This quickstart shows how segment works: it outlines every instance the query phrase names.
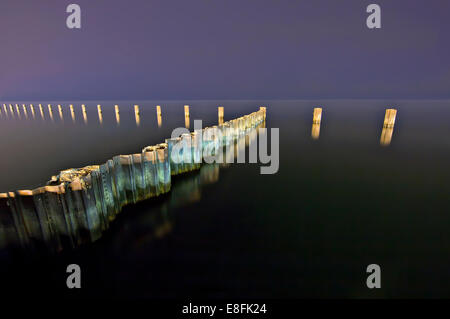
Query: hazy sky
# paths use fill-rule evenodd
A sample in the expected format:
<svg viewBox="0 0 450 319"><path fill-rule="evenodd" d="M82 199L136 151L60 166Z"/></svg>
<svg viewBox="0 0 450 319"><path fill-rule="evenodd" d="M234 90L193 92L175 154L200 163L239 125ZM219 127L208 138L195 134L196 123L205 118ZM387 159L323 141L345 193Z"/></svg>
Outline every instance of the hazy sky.
<svg viewBox="0 0 450 319"><path fill-rule="evenodd" d="M126 0L0 0L0 99L76 99L238 99L345 98L450 98L450 0L372 0ZM71 3L80 4L82 11L82 30L69 30L66 26L66 6ZM382 29L370 30L366 27L366 6L371 3L380 4L382 11Z"/></svg>

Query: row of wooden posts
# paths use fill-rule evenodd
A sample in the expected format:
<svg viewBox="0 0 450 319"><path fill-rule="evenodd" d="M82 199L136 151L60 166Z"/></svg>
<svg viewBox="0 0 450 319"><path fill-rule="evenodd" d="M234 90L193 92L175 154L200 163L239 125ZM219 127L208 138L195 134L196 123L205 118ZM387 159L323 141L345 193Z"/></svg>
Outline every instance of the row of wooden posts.
<svg viewBox="0 0 450 319"><path fill-rule="evenodd" d="M380 144L383 146L388 146L391 142L397 113L397 109L385 109L385 116L383 124L383 128L380 140ZM314 108L313 115L313 122L311 135L313 139L318 139L320 134L320 127L322 116L322 108Z"/></svg>
<svg viewBox="0 0 450 319"><path fill-rule="evenodd" d="M389 145L392 139L393 132L397 111L396 109L386 109L382 133L380 141L381 145L385 146ZM311 135L313 139L318 139L320 134L320 127L322 116L322 108L314 108L313 115L313 122ZM184 106L185 124L186 128L189 128L190 124L189 104ZM157 104L156 109L158 127L162 127L162 115L161 106ZM222 124L224 120L224 106L218 106L218 123ZM140 112L139 105L134 105L134 109L136 124L138 127L140 124ZM115 111L116 123L120 125L120 114L119 105L114 106ZM101 105L97 105L97 110L99 122L101 125L103 122L103 118ZM81 108L84 122L87 124L87 119L86 106L82 103ZM4 114L9 117L7 104L3 104L3 113L0 107L0 115ZM51 119L54 120L53 115L52 104L47 104L48 112ZM75 122L75 113L72 103L69 107L72 120ZM60 119L63 120L62 106L58 104L57 106ZM15 117L14 108L12 104L9 104L9 113L13 117ZM32 103L28 106L34 119L35 117L35 109ZM40 103L38 107L41 116L43 120L45 117L42 105ZM15 104L16 113L19 119L21 115L19 105ZM28 118L28 114L26 105L22 104L24 116Z"/></svg>
<svg viewBox="0 0 450 319"><path fill-rule="evenodd" d="M3 111L0 107L0 116L15 117L21 118L21 113L19 104L9 104L9 113L7 104L3 104ZM158 126L162 126L162 115L161 106L157 104L156 109ZM139 105L134 105L134 109L136 124L140 126L140 112ZM189 104L184 106L186 128L189 128L190 123L189 116ZM224 119L224 107L220 106L218 108L218 120L219 124L222 124ZM103 122L103 117L101 105L97 105L97 110L99 122L101 125ZM120 110L118 105L114 105L116 121L120 125ZM83 119L87 125L87 116L86 107L83 103L81 107ZM52 121L54 120L52 104L48 104L47 107L49 116ZM37 113L33 104L29 104L29 111L32 115L34 119ZM43 104L38 104L38 108L41 118L45 119ZM72 121L75 122L75 116L74 107L71 103L69 106ZM60 119L64 120L62 105L58 104L57 107ZM28 118L28 109L26 105L22 103L22 111L25 117Z"/></svg>

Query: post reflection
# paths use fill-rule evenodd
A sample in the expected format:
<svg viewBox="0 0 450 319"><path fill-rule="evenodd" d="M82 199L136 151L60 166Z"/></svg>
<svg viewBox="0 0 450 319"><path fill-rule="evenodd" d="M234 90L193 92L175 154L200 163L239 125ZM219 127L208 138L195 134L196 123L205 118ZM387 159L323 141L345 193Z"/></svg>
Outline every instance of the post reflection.
<svg viewBox="0 0 450 319"><path fill-rule="evenodd" d="M312 124L311 137L315 140L319 139L320 133L320 128L321 124L316 124L314 123Z"/></svg>
<svg viewBox="0 0 450 319"><path fill-rule="evenodd" d="M61 105L58 105L58 110L61 121L64 121L62 110L62 109Z"/></svg>
<svg viewBox="0 0 450 319"><path fill-rule="evenodd" d="M48 104L48 109L49 115L51 119L52 123L54 120L53 115L52 108L51 104Z"/></svg>
<svg viewBox="0 0 450 319"><path fill-rule="evenodd" d="M21 118L21 116L18 104L15 104L16 112L17 115L20 120Z"/></svg>
<svg viewBox="0 0 450 319"><path fill-rule="evenodd" d="M162 127L162 117L163 116L159 115L157 117L157 123L159 128Z"/></svg>
<svg viewBox="0 0 450 319"><path fill-rule="evenodd" d="M383 128L382 131L380 141L380 145L383 146L389 146L392 140L393 132L393 128L391 127L389 128Z"/></svg>
<svg viewBox="0 0 450 319"><path fill-rule="evenodd" d="M98 117L100 125L102 125L103 121L103 119L101 105L97 105Z"/></svg>
<svg viewBox="0 0 450 319"><path fill-rule="evenodd" d="M10 113L14 119L14 117L15 117L12 105L10 104L9 105Z"/></svg>
<svg viewBox="0 0 450 319"><path fill-rule="evenodd" d="M26 119L28 119L28 115L27 110L25 104L22 104L23 111Z"/></svg>
<svg viewBox="0 0 450 319"><path fill-rule="evenodd" d="M35 112L33 104L30 104L30 107L33 119L35 119Z"/></svg>
<svg viewBox="0 0 450 319"><path fill-rule="evenodd" d="M74 124L76 120L75 117L74 109L72 104L71 103L69 107L70 109L71 117L73 122Z"/></svg>
<svg viewBox="0 0 450 319"><path fill-rule="evenodd" d="M120 119L119 106L117 105L115 105L115 110L116 122L119 127L120 124Z"/></svg>
<svg viewBox="0 0 450 319"><path fill-rule="evenodd" d="M37 105L39 106L40 113L42 120L45 120L43 109L41 104Z"/></svg>
<svg viewBox="0 0 450 319"><path fill-rule="evenodd" d="M83 120L86 125L88 122L87 117L86 108L84 104L81 105L82 109Z"/></svg>

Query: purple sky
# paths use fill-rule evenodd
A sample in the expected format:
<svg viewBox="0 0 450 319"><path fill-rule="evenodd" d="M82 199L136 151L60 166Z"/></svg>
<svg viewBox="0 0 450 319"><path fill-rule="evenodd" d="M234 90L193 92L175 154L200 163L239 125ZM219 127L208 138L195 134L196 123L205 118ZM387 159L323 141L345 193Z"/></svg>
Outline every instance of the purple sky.
<svg viewBox="0 0 450 319"><path fill-rule="evenodd" d="M19 99L23 100L52 99L80 100L95 99L267 99L316 98L450 98L450 1L446 0L338 0L70 0L1 0L0 5L0 99ZM65 8L69 3L78 3L82 9L82 30L67 30ZM382 7L382 30L369 30L366 26L366 5L376 3Z"/></svg>

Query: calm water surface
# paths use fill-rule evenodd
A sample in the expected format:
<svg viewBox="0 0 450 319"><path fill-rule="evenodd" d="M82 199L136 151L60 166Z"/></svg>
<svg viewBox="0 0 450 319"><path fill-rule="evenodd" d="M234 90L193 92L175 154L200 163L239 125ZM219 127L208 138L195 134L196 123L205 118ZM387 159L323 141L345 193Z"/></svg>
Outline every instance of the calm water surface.
<svg viewBox="0 0 450 319"><path fill-rule="evenodd" d="M448 165L450 157L450 101L413 101L327 100L318 101L181 101L85 102L87 120L85 124L79 102L53 102L53 121L49 115L46 102L35 102L35 119L29 111L26 118L20 102L21 118L2 112L0 120L0 172L0 192L39 186L63 169L101 163L115 155L137 153L145 146L162 142L175 127L185 126L183 104L191 104L190 119L202 119L205 127L217 123L217 105L225 106L225 121L255 111L261 105L268 106L266 128L280 128L280 169L276 175L259 175L259 164L213 165L204 166L201 171L174 178L172 193L125 208L104 236L97 242L55 255L5 248L1 250L1 279L10 296L35 296L44 286L48 296L111 297L272 297L276 298L329 297L357 298L372 297L402 298L407 297L450 297L450 194ZM385 108L393 106L399 110L390 146L380 146L380 140ZM73 293L65 288L65 267L71 263L78 263L83 269L83 289ZM373 263L380 264L382 271L382 289L373 291L366 288L366 266ZM313 107L324 107L319 139L311 138ZM159 103L162 107L162 126L158 127L155 107ZM136 124L133 104L140 104L140 125ZM120 105L120 125L115 119L114 104ZM97 104L102 104L102 124L98 119ZM43 104L44 120L40 114L37 103ZM59 115L57 103L62 104L63 120ZM74 120L68 106L72 103L74 107Z"/></svg>

